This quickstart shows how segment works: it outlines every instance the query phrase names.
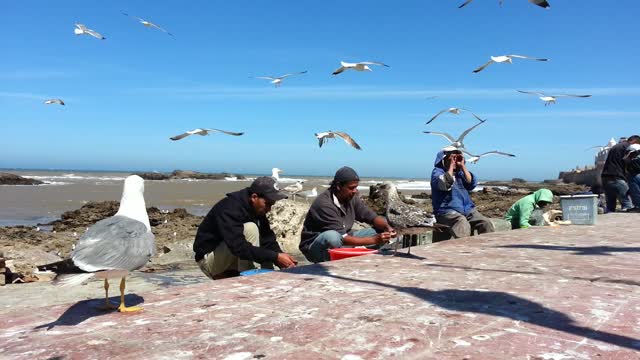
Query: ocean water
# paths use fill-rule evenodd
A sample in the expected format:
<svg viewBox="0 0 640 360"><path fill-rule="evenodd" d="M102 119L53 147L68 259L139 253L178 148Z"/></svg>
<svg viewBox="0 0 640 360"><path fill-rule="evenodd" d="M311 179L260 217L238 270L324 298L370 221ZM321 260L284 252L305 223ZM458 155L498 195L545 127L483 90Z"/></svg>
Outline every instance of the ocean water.
<svg viewBox="0 0 640 360"><path fill-rule="evenodd" d="M0 185L0 226L33 225L49 222L59 218L63 212L76 209L91 201L120 200L124 178L131 173L117 172L74 172L52 171L5 171L21 176L41 180L47 184L36 186L22 186ZM213 205L228 193L248 186L255 176L250 176L245 180L230 178L223 180L181 180L145 181L145 200L147 205L169 210L176 208L186 208L188 212L197 215L205 215ZM401 192L409 195L430 191L429 181L422 180L362 178L358 190L364 194L368 194L369 186L387 180L394 181ZM294 177L280 177L280 183L285 186L303 180L303 191L316 187L319 193L325 190L331 181L330 177L315 177L298 176ZM310 201L298 197L296 201Z"/></svg>

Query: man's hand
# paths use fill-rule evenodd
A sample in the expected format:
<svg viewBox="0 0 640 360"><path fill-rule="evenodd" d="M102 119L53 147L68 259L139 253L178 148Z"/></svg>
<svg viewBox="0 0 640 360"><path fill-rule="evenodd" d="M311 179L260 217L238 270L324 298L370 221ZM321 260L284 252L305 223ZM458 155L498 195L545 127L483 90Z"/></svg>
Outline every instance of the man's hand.
<svg viewBox="0 0 640 360"><path fill-rule="evenodd" d="M393 238L392 233L388 232L384 232L382 233L376 234L375 238L374 236L375 242L377 244L382 244L387 243Z"/></svg>
<svg viewBox="0 0 640 360"><path fill-rule="evenodd" d="M276 264L279 268L283 269L284 268L291 268L296 266L297 265L297 261L287 253L278 253L277 259L276 260Z"/></svg>

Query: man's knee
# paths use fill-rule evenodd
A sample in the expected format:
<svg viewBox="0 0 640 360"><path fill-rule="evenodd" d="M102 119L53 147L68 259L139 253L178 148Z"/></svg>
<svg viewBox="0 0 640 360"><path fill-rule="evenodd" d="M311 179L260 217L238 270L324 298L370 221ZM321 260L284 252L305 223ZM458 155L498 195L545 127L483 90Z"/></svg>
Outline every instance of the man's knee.
<svg viewBox="0 0 640 360"><path fill-rule="evenodd" d="M243 224L244 227L243 234L248 242L255 246L259 246L259 231L258 227L255 223L251 222L248 222Z"/></svg>
<svg viewBox="0 0 640 360"><path fill-rule="evenodd" d="M320 236L323 236L327 245L328 245L328 248L339 248L343 246L343 239L342 235L338 232L333 230L329 230L322 233Z"/></svg>
<svg viewBox="0 0 640 360"><path fill-rule="evenodd" d="M464 218L460 218L452 225L450 229L451 235L455 238L459 238L469 236L471 235L471 226L469 222L465 219Z"/></svg>
<svg viewBox="0 0 640 360"><path fill-rule="evenodd" d="M478 231L478 234L488 233L495 232L495 228L493 223L492 221L488 219L484 219L479 222L477 227Z"/></svg>

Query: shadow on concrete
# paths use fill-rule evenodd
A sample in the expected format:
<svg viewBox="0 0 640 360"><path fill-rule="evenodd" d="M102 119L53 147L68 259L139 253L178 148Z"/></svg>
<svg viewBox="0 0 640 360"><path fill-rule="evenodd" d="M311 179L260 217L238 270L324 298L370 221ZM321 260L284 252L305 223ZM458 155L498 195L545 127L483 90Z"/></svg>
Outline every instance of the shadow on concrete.
<svg viewBox="0 0 640 360"><path fill-rule="evenodd" d="M81 301L72 305L55 321L35 327L34 329L38 329L45 328L49 330L56 326L73 326L81 323L90 318L101 316L112 312L114 311L107 310L107 311L98 309L98 307L104 304L105 298L100 298ZM125 295L125 304L128 306L133 306L138 305L144 302L143 298L134 294ZM120 300L120 296L109 297L110 302L113 304L118 305Z"/></svg>
<svg viewBox="0 0 640 360"><path fill-rule="evenodd" d="M499 246L499 248L513 248L536 249L544 250L567 251L573 251L575 255L598 255L609 256L614 255L611 253L624 252L640 252L640 247L621 247L603 246L583 247L561 246L544 245L526 244L518 244L516 245L511 245Z"/></svg>
<svg viewBox="0 0 640 360"><path fill-rule="evenodd" d="M322 264L286 270L290 273L323 276L393 289L398 292L405 293L445 309L462 312L478 313L520 321L547 328L568 333L622 347L636 350L640 350L640 340L576 325L571 318L563 313L553 310L535 302L504 292L448 289L435 291L424 288L414 287L404 287L377 281L356 279L333 274Z"/></svg>

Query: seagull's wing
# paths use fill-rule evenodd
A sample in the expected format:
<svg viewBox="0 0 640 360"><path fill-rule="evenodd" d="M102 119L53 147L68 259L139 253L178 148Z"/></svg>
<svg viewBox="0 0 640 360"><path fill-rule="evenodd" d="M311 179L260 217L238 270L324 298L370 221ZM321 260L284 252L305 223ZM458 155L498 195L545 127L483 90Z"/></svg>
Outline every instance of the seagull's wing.
<svg viewBox="0 0 640 360"><path fill-rule="evenodd" d="M480 157L477 155L475 155L463 148L461 149L460 150L460 151L472 157Z"/></svg>
<svg viewBox="0 0 640 360"><path fill-rule="evenodd" d="M271 80L275 80L278 78L267 76L259 76L254 78L258 79Z"/></svg>
<svg viewBox="0 0 640 360"><path fill-rule="evenodd" d="M551 95L554 97L576 97L585 98L593 96L591 95L584 95L566 94L561 94L559 95Z"/></svg>
<svg viewBox="0 0 640 360"><path fill-rule="evenodd" d="M457 8L461 8L465 6L474 0L467 0Z"/></svg>
<svg viewBox="0 0 640 360"><path fill-rule="evenodd" d="M515 58L528 59L538 61L548 61L548 59L544 58L537 58L528 56L518 55L507 55L508 57Z"/></svg>
<svg viewBox="0 0 640 360"><path fill-rule="evenodd" d="M76 23L75 25L79 30L84 31L88 30L86 26L82 24Z"/></svg>
<svg viewBox="0 0 640 360"><path fill-rule="evenodd" d="M464 131L460 136L457 141L461 143L462 143L464 139L467 135L469 133L473 130L478 126L486 122L486 120L482 122L480 122L476 124L470 128Z"/></svg>
<svg viewBox="0 0 640 360"><path fill-rule="evenodd" d="M439 135L445 137L446 139L452 143L456 141L455 140L450 134L444 132L428 131L424 131L422 132L428 134Z"/></svg>
<svg viewBox="0 0 640 360"><path fill-rule="evenodd" d="M305 71L293 73L286 74L278 77L279 79L283 79L290 76L298 75L307 73L306 69Z"/></svg>
<svg viewBox="0 0 640 360"><path fill-rule="evenodd" d="M428 124L435 120L437 117L444 113L448 111L450 109L446 109L442 110L432 117L426 124Z"/></svg>
<svg viewBox="0 0 640 360"><path fill-rule="evenodd" d="M543 96L547 96L546 94L539 92L531 92L529 91L515 90L521 93L534 95Z"/></svg>
<svg viewBox="0 0 640 360"><path fill-rule="evenodd" d="M498 151L488 151L490 152L486 152L479 155L477 155L477 157L481 157L489 155L499 155L511 157L515 157L516 155Z"/></svg>
<svg viewBox="0 0 640 360"><path fill-rule="evenodd" d="M171 36L173 36L173 34L172 34L163 28L153 23L150 23L149 21L150 26L159 30Z"/></svg>
<svg viewBox="0 0 640 360"><path fill-rule="evenodd" d="M549 8L550 6L550 4L545 0L527 0L531 3L544 8Z"/></svg>
<svg viewBox="0 0 640 360"><path fill-rule="evenodd" d="M213 132L219 132L224 133L228 135L236 136L240 136L244 134L244 132L233 132L217 129L204 129L202 130Z"/></svg>
<svg viewBox="0 0 640 360"><path fill-rule="evenodd" d="M359 62L359 64L368 65L378 65L386 67L390 67L390 66L381 62L367 61L365 62Z"/></svg>
<svg viewBox="0 0 640 360"><path fill-rule="evenodd" d="M345 71L346 68L343 66L341 66L341 67L335 70L332 74L333 75L337 75Z"/></svg>
<svg viewBox="0 0 640 360"><path fill-rule="evenodd" d="M175 141L178 140L182 139L193 134L192 132L187 132L171 137L170 139Z"/></svg>
<svg viewBox="0 0 640 360"><path fill-rule="evenodd" d="M604 148L604 146L594 146L590 147L584 150L586 151L597 148L600 149Z"/></svg>
<svg viewBox="0 0 640 360"><path fill-rule="evenodd" d="M474 70L472 71L475 73L477 73L483 70L494 62L493 60L489 60L488 62Z"/></svg>
<svg viewBox="0 0 640 360"><path fill-rule="evenodd" d="M463 110L468 112L473 116L479 121L482 122L486 121L486 119L483 119L481 118L477 115L471 111L467 109L463 108L460 108Z"/></svg>
<svg viewBox="0 0 640 360"><path fill-rule="evenodd" d="M317 138L319 142L319 147L321 148L324 143L326 139L325 136L320 136L316 133L315 135Z"/></svg>
<svg viewBox="0 0 640 360"><path fill-rule="evenodd" d="M95 31L90 29L86 29L85 32L90 35L94 37L102 40L107 39L104 36L99 33Z"/></svg>
<svg viewBox="0 0 640 360"><path fill-rule="evenodd" d="M65 106L65 105L64 101L60 99L56 99L56 102L61 105L64 106Z"/></svg>
<svg viewBox="0 0 640 360"><path fill-rule="evenodd" d="M344 139L345 143L346 142L353 147L359 150L361 150L361 148L351 136L346 133L342 132L333 132L337 135Z"/></svg>

